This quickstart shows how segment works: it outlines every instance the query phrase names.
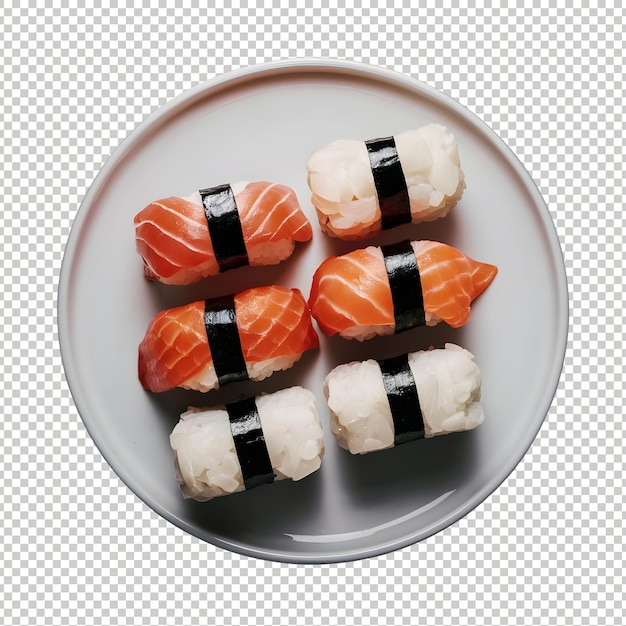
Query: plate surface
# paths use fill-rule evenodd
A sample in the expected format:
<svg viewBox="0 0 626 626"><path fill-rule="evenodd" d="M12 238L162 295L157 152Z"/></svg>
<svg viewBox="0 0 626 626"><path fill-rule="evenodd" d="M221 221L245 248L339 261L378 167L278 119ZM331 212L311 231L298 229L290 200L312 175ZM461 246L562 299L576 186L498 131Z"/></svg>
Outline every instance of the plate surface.
<svg viewBox="0 0 626 626"><path fill-rule="evenodd" d="M351 560L385 553L428 537L460 519L487 497L513 470L535 438L553 398L564 358L568 321L566 278L559 243L547 208L528 174L504 143L474 115L449 98L409 78L385 70L344 62L302 60L258 66L219 78L172 101L139 126L106 163L80 206L65 252L59 288L59 332L63 361L74 401L91 436L110 465L133 492L160 515L196 537L242 554L288 562L326 562ZM137 347L153 314L165 308L266 283L300 288L308 298L312 274L325 257L368 244L388 243L406 238L439 240L458 247L472 257L499 266L499 275L475 304L467 326L454 330L442 325L361 343L320 335L320 352L306 354L292 369L259 383L238 383L209 394L176 390L157 395L144 392L136 377ZM320 232L306 185L305 162L315 148L337 138L365 139L386 136L433 121L449 126L457 139L468 188L458 206L445 218L431 224L401 227L362 243L345 243L327 237ZM291 259L272 268L241 268L189 287L170 287L146 282L134 243L133 215L154 199L236 180L271 180L293 186L314 228L314 240L298 247ZM330 432L328 410L322 392L323 377L337 364L355 359L382 358L408 351L442 346L448 340L473 351L483 376L484 424L474 431L414 442L391 450L354 457L337 446ZM211 405L300 383L315 392L325 432L326 451L321 470L300 482L283 481L203 504L182 499L175 477L169 434L187 405Z"/></svg>

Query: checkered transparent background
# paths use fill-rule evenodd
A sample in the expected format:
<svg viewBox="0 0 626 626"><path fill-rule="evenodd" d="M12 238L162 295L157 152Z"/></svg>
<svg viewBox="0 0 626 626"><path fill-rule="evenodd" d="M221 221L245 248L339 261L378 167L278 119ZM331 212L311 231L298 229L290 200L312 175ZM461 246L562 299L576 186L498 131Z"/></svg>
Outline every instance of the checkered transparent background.
<svg viewBox="0 0 626 626"><path fill-rule="evenodd" d="M83 10L68 2L3 3L0 90L2 241L3 264L0 320L4 410L2 425L2 505L0 619L1 624L450 624L623 624L623 580L622 289L623 105L623 10L609 9L542 8L549 3L519 1L516 8L444 9L403 1L334 9L327 2L254 2L208 9L196 1L176 10L161 2ZM451 95L485 120L512 147L536 181L550 207L563 247L570 284L571 320L568 354L555 400L540 434L519 467L488 500L457 524L420 544L379 558L328 566L282 565L239 556L202 543L162 520L135 497L108 467L85 431L65 383L56 336L56 287L65 243L82 197L108 156L139 122L174 96L208 78L249 64L300 56L330 56L368 62L411 75Z"/></svg>

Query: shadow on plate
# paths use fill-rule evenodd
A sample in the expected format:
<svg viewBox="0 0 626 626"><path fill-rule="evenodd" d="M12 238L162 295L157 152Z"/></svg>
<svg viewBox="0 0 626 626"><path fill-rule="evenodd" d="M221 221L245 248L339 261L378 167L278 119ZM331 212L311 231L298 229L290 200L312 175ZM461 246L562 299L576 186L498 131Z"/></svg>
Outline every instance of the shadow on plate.
<svg viewBox="0 0 626 626"><path fill-rule="evenodd" d="M438 495L458 489L470 473L477 459L476 431L468 431L409 442L393 448L362 455L353 455L342 449L337 460L344 487L344 493L351 506L359 509L382 508L387 501L395 506L399 501L412 502L419 505L430 498L430 494Z"/></svg>
<svg viewBox="0 0 626 626"><path fill-rule="evenodd" d="M244 543L258 541L260 533L281 537L285 529L306 527L306 519L316 519L321 506L322 490L321 469L299 481L283 480L260 486L248 491L244 491L214 499L204 503L185 499L183 506L186 521L215 537L219 537Z"/></svg>

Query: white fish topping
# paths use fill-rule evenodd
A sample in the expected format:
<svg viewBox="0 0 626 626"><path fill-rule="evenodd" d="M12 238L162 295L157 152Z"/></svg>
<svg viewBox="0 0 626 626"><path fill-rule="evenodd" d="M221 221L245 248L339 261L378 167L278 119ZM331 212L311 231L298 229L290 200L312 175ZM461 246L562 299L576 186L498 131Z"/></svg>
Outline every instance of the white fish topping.
<svg viewBox="0 0 626 626"><path fill-rule="evenodd" d="M426 438L442 434L473 429L484 421L484 413L480 404L481 376L472 354L459 346L449 343L442 349L416 352L409 354L409 364L415 380L424 421ZM340 365L331 371L325 379L325 391L331 413L331 429L339 444L354 454L361 454L394 446L394 432L393 421L378 361L370 360Z"/></svg>
<svg viewBox="0 0 626 626"><path fill-rule="evenodd" d="M205 409L192 407L182 415L170 436L170 444L175 453L176 472L184 496L201 501L243 490L244 483L225 406ZM324 450L322 427L317 413L314 394L301 387L293 387L271 394L256 396L256 403L268 452L277 480L288 478L298 481L319 469Z"/></svg>
<svg viewBox="0 0 626 626"><path fill-rule="evenodd" d="M318 212L320 224L329 234L350 239L362 238L381 228L381 215L373 176L365 143L357 140L337 140L314 151L307 162L308 182L312 195L311 199ZM429 221L445 216L461 197L465 188L464 175L460 165L458 150L453 134L440 124L429 124L420 128L403 132L394 136L398 155L406 181L409 195L412 223Z"/></svg>

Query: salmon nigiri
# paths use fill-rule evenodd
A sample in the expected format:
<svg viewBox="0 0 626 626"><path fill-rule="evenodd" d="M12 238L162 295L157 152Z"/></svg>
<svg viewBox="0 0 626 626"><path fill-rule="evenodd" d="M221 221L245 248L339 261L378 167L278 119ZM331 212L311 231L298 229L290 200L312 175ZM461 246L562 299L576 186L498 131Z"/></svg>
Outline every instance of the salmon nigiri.
<svg viewBox="0 0 626 626"><path fill-rule="evenodd" d="M455 328L464 325L469 319L471 302L489 286L498 271L495 266L473 260L456 248L434 241L406 241L391 246L369 247L325 260L315 272L309 302L311 313L327 336L338 333L344 337L365 340L377 335L387 335L424 324L433 326L442 321Z"/></svg>
<svg viewBox="0 0 626 626"><path fill-rule="evenodd" d="M238 294L193 303L159 312L150 322L143 340L139 345L138 366L139 378L144 388L156 392L166 391L178 386L199 391L209 391L229 382L241 380L262 380L276 371L288 369L308 350L318 347L318 337L313 327L306 301L300 291L279 286L267 286L249 289Z"/></svg>
<svg viewBox="0 0 626 626"><path fill-rule="evenodd" d="M199 191L185 198L171 197L152 202L134 217L137 251L143 260L146 278L169 284L183 285L243 265L271 265L279 263L291 255L297 242L309 241L312 236L312 227L302 210L294 191L285 185L269 182L242 182Z"/></svg>

